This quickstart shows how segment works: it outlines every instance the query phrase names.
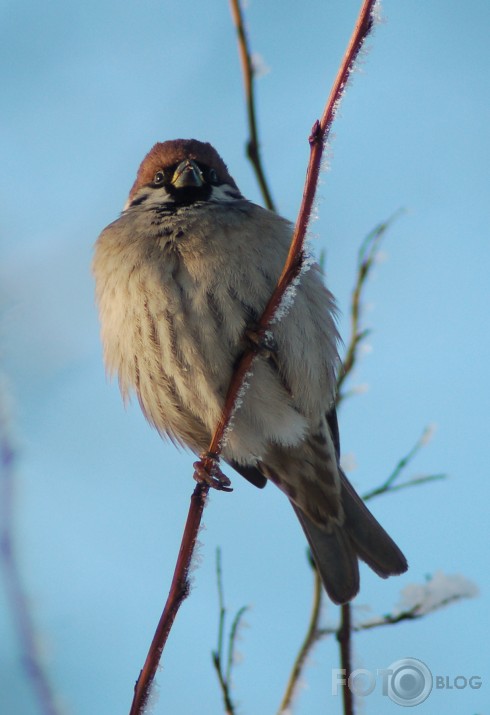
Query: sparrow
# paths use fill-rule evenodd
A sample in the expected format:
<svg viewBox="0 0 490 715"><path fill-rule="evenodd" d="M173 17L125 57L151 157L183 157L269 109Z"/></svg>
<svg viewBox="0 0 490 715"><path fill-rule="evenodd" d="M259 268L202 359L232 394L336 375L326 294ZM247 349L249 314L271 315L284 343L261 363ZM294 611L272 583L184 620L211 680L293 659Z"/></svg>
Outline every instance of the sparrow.
<svg viewBox="0 0 490 715"><path fill-rule="evenodd" d="M200 455L207 449L219 418L234 369L241 355L254 340L255 328L284 266L293 231L291 222L243 197L218 152L209 144L189 138L156 143L142 161L121 216L102 231L96 243L93 264L105 365L110 376L117 374L125 402L135 392L145 417L162 435ZM248 383L222 451L222 459L256 487L263 488L269 479L288 497L304 531L326 591L333 602L342 605L359 592L359 558L383 578L407 571L407 562L401 551L367 508L341 470L339 433L335 408L336 378L340 365L334 299L325 286L317 264L302 273L281 319L272 323L267 344L259 346Z"/></svg>

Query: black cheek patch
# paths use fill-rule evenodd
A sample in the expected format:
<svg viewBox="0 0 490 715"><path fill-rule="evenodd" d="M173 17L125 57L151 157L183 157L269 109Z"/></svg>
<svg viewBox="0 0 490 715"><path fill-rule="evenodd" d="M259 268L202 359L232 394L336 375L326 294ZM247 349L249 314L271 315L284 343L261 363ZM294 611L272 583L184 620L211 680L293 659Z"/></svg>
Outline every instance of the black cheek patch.
<svg viewBox="0 0 490 715"><path fill-rule="evenodd" d="M131 201L130 205L131 207L140 205L141 204L148 199L149 194L143 194L132 201Z"/></svg>

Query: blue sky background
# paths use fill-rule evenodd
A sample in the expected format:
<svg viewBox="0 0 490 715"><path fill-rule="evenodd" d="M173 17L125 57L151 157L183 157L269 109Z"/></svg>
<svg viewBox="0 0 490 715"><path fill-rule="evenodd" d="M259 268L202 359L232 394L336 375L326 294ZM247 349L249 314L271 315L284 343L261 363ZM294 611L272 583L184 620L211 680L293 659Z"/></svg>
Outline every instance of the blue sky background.
<svg viewBox="0 0 490 715"><path fill-rule="evenodd" d="M17 446L17 529L19 560L49 671L71 715L128 712L134 683L145 656L168 589L192 486L192 456L161 442L133 405L125 412L116 385L108 386L104 376L90 269L92 246L98 234L121 211L141 158L156 141L182 136L211 141L219 150L246 197L261 200L243 149L247 133L235 37L227 3L159 0L119 3L101 0L78 3L5 0L0 6L1 87L0 360L12 399L11 427ZM357 468L349 475L361 492L379 484L429 423L438 424L435 438L418 456L408 474L447 472L449 480L378 499L372 509L406 552L412 568L401 578L382 582L364 568L357 617L391 611L403 587L437 570L462 574L478 584L481 595L415 622L361 634L354 639L355 666L375 670L409 655L424 660L435 674L483 677L481 690L435 691L416 713L481 714L490 685L488 635L489 351L489 3L483 0L460 3L384 0L383 18L340 109L330 153L330 171L322 175L313 240L314 251L326 250L327 279L342 308L341 331L347 337L349 300L359 242L376 223L405 208L385 239L385 261L377 265L366 293L365 326L373 328L368 352L358 366L351 385L369 384L369 391L345 404L340 415L343 451L355 454ZM216 643L218 608L215 577L215 548L222 548L226 600L231 613L249 603L234 680L241 713L275 713L309 614L311 580L302 533L286 500L272 485L261 493L235 475L233 494L213 494L205 515L193 592L178 616L159 677L160 699L154 713L223 712L209 653ZM320 114L360 5L355 0L250 2L246 11L253 47L271 70L256 85L265 168L280 212L294 221L301 197L311 125ZM20 653L9 617L4 589L0 589L0 711L25 715L38 712L19 664ZM296 713L341 713L341 700L330 695L331 669L338 666L337 644L330 638L311 657ZM383 715L401 710L377 690L365 702L365 712ZM324 619L335 624L337 609L328 604Z"/></svg>

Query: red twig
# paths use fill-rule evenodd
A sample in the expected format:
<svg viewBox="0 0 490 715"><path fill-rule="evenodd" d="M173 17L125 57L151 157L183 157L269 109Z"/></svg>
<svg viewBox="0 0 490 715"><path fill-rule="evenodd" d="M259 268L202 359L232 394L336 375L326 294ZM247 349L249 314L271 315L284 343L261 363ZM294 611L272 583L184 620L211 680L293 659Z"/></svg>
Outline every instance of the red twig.
<svg viewBox="0 0 490 715"><path fill-rule="evenodd" d="M359 52L363 43L373 26L373 9L377 0L364 0L351 38L325 107L321 120L315 122L309 139L310 147L310 155L302 201L295 227L287 259L277 285L259 321L257 330L259 338L263 338L279 307L288 287L300 272L303 259L303 249L316 191L324 147L341 98ZM232 379L218 424L209 447L209 453L220 455L222 446L223 436L234 410L237 397L242 388L244 378L250 370L256 353L250 350L244 354Z"/></svg>
<svg viewBox="0 0 490 715"><path fill-rule="evenodd" d="M320 120L315 122L309 139L310 145L310 158L302 201L288 258L288 263L292 257L301 251L310 217L317 186L323 152L334 119L349 78L351 74L358 54L374 23L373 10L377 0L364 0L352 35L333 85L322 116Z"/></svg>
<svg viewBox="0 0 490 715"><path fill-rule="evenodd" d="M204 507L209 489L207 485L199 483L195 488L193 493L172 582L166 603L147 656L145 663L135 686L130 715L138 715L143 712L148 700L152 684L158 667L162 652L177 613L182 603L188 595L190 588L188 574Z"/></svg>
<svg viewBox="0 0 490 715"><path fill-rule="evenodd" d="M288 288L299 274L303 263L303 249L316 190L324 147L341 98L361 47L373 25L372 13L376 0L364 0L356 25L325 107L321 120L315 122L309 139L310 155L302 201L287 259L277 285L262 315L257 327L258 339L264 338L267 330L278 310ZM191 500L191 505L168 599L159 623L144 666L136 685L130 715L139 715L143 712L165 643L178 610L189 591L188 572L204 506L209 487L198 483ZM243 355L232 378L220 417L208 449L208 455L202 458L201 466L211 474L216 467L223 445L224 434L234 412L236 403L245 379L251 368L255 355L254 350L248 350Z"/></svg>

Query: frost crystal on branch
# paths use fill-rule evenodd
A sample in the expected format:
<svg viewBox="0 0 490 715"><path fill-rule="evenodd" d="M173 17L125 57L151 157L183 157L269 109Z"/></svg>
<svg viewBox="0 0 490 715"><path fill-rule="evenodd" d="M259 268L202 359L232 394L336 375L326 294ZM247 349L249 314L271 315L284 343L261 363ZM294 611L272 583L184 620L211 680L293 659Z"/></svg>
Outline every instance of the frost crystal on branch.
<svg viewBox="0 0 490 715"><path fill-rule="evenodd" d="M431 422L424 431L421 437L420 441L421 445L427 445L433 439L435 432L437 428L437 425Z"/></svg>
<svg viewBox="0 0 490 715"><path fill-rule="evenodd" d="M381 23L383 21L381 4L382 6L381 0L378 0L374 5L371 11L371 13L373 20L375 24Z"/></svg>
<svg viewBox="0 0 490 715"><path fill-rule="evenodd" d="M299 283L300 278L299 274L290 284L286 289L270 323L272 325L281 321L286 316L294 302L297 291L297 287Z"/></svg>
<svg viewBox="0 0 490 715"><path fill-rule="evenodd" d="M157 706L160 698L160 688L158 683L154 680L150 689L148 699L144 707L143 715L155 715Z"/></svg>
<svg viewBox="0 0 490 715"><path fill-rule="evenodd" d="M262 77L266 75L270 72L270 67L269 67L260 53L255 52L251 54L251 59L252 69L254 76L258 78Z"/></svg>
<svg viewBox="0 0 490 715"><path fill-rule="evenodd" d="M233 430L236 414L241 409L245 395L250 386L250 383L253 376L253 370L249 370L245 375L241 386L237 394L234 402L232 411L229 418L220 441L220 449L223 450L226 446L230 435Z"/></svg>
<svg viewBox="0 0 490 715"><path fill-rule="evenodd" d="M438 570L425 584L408 584L401 592L401 599L397 612L412 611L417 615L423 615L463 598L471 598L478 595L478 588L472 581L459 574L450 575Z"/></svg>
<svg viewBox="0 0 490 715"><path fill-rule="evenodd" d="M314 263L314 258L306 246L304 246L300 269L298 273L289 284L285 291L270 323L270 325L278 323L285 318L293 304L297 293L297 288L304 274L311 268Z"/></svg>

